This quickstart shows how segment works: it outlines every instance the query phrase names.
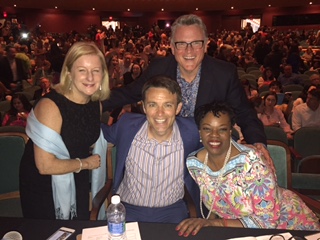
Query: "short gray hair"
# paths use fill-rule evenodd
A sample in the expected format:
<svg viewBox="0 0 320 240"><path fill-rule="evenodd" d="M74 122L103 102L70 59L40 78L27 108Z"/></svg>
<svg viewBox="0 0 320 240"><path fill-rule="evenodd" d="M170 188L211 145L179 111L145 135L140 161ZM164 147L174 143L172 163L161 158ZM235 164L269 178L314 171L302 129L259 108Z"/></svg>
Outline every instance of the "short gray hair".
<svg viewBox="0 0 320 240"><path fill-rule="evenodd" d="M183 26L197 25L202 29L205 39L205 43L207 42L208 38L207 28L206 26L200 17L193 14L189 14L187 15L183 15L176 19L171 28L171 43L173 44L174 42L175 34L178 27Z"/></svg>

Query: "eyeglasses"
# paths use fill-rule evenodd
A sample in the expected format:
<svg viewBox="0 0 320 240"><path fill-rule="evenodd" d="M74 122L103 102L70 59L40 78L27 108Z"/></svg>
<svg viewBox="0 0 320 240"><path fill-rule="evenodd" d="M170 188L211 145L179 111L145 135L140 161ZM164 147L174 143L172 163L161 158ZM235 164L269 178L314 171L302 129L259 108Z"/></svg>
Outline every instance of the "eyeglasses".
<svg viewBox="0 0 320 240"><path fill-rule="evenodd" d="M174 42L176 49L180 50L184 50L188 48L188 46L189 46L194 49L200 49L202 48L204 44L204 40L195 40L197 41L187 42Z"/></svg>
<svg viewBox="0 0 320 240"><path fill-rule="evenodd" d="M271 240L285 240L285 237L279 234L275 234L273 235L268 239ZM306 240L304 239L306 238L297 236L293 236L288 239L289 240Z"/></svg>

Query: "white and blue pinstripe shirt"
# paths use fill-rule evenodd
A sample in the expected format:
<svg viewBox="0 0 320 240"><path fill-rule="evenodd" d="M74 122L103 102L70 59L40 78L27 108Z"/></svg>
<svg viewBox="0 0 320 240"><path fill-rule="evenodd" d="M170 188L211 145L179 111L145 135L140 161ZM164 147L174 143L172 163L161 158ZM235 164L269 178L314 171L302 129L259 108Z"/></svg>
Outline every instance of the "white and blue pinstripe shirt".
<svg viewBox="0 0 320 240"><path fill-rule="evenodd" d="M179 129L175 121L173 128L173 133L170 140L166 141L160 143L153 139L148 139L148 123L146 122L137 133L129 150L126 160L124 177L120 185L117 193L121 196L121 200L132 205L147 207L162 207L170 205L183 198L184 194L184 153L183 144Z"/></svg>

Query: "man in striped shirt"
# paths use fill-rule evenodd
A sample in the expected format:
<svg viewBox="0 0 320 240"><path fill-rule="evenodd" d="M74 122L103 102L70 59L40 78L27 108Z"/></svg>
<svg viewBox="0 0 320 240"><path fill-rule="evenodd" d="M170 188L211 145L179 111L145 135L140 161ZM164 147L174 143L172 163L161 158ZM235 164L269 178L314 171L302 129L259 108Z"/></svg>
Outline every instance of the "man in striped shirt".
<svg viewBox="0 0 320 240"><path fill-rule="evenodd" d="M116 164L113 191L119 195L126 208L127 214L126 221L157 222L164 222L177 223L188 217L188 209L183 199L185 185L192 197L197 208L199 208L199 189L190 176L186 168L185 162L187 155L200 147L198 130L192 118L176 117L182 107L181 89L176 81L164 76L156 76L146 82L142 90L143 109L146 115L129 113L123 115L117 123L109 127L103 126L104 135L107 141L115 144L117 148Z"/></svg>

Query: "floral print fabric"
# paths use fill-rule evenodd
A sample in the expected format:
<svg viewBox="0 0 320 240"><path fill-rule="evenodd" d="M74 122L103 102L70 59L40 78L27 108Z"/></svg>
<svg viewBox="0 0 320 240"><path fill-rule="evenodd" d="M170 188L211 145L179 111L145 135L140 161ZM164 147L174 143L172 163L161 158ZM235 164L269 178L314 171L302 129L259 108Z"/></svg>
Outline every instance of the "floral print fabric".
<svg viewBox="0 0 320 240"><path fill-rule="evenodd" d="M234 158L230 159L223 171L220 183L216 184L216 181L221 171L214 172L197 159L196 155L199 150L190 154L187 160L187 166L191 175L203 191L202 200L204 204L209 210L212 205L212 212L222 218L229 219L239 219L245 227L252 228L273 228L284 229L307 230L320 230L319 221L314 214L296 194L289 190L281 188L277 185L276 177L267 161L259 153L252 149L233 141L233 145L238 148L241 153Z"/></svg>

